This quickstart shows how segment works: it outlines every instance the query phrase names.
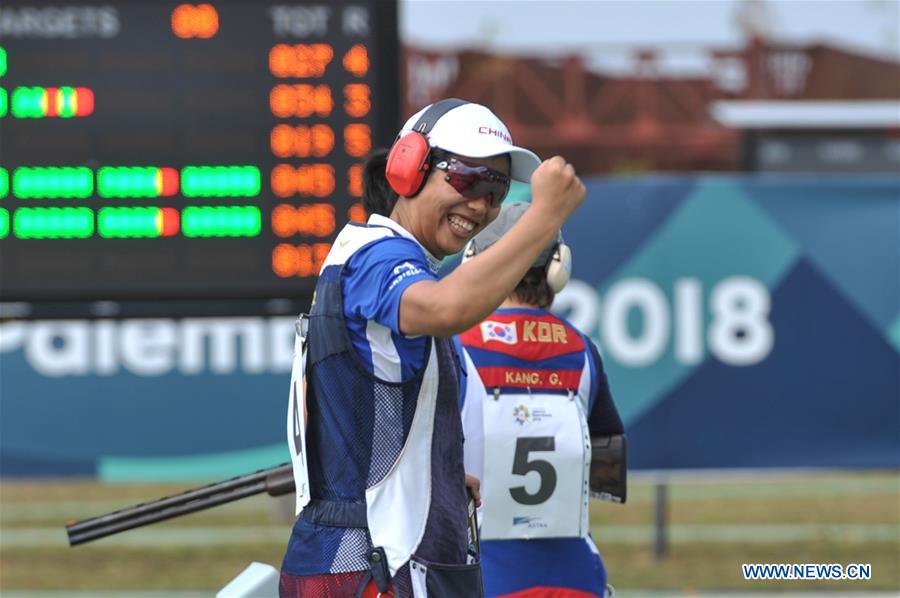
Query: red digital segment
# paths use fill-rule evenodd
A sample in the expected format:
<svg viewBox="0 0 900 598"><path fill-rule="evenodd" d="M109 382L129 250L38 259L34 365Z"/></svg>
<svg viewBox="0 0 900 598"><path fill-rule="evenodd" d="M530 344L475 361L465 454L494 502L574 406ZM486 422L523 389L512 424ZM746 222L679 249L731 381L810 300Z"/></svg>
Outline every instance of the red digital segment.
<svg viewBox="0 0 900 598"><path fill-rule="evenodd" d="M159 169L159 181L160 195L166 197L174 195L179 191L179 187L180 175L177 169L169 167L163 167Z"/></svg>
<svg viewBox="0 0 900 598"><path fill-rule="evenodd" d="M169 237L178 234L180 227L180 217L177 209L169 207L160 208L160 234L164 237Z"/></svg>

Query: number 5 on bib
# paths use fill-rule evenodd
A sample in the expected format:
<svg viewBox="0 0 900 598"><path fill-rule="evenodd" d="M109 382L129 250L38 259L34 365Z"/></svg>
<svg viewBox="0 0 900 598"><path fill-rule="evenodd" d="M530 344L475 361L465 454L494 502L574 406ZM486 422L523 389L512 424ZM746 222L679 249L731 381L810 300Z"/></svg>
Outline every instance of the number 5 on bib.
<svg viewBox="0 0 900 598"><path fill-rule="evenodd" d="M484 406L485 451L482 490L484 499L482 539L524 539L558 537L584 537L588 529L590 442L578 401L559 394L502 394L496 397L486 396Z"/></svg>

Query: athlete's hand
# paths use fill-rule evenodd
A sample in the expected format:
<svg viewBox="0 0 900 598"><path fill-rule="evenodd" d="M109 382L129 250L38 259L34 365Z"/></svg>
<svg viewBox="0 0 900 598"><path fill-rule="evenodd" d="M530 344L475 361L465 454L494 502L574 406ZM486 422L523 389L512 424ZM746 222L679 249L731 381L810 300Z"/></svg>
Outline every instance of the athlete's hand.
<svg viewBox="0 0 900 598"><path fill-rule="evenodd" d="M475 503L476 508L481 506L480 489L480 480L470 475L466 474L465 477L465 484L470 496Z"/></svg>
<svg viewBox="0 0 900 598"><path fill-rule="evenodd" d="M543 162L531 176L532 194L532 206L546 211L547 215L552 215L558 218L563 222L574 212L584 199L586 192L585 186L576 174L573 166L560 156L555 156Z"/></svg>

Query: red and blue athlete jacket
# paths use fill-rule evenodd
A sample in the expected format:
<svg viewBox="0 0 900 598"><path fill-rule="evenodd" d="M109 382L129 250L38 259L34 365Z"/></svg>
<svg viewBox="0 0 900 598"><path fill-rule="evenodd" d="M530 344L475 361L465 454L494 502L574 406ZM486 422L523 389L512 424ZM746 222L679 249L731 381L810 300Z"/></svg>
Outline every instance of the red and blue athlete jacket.
<svg viewBox="0 0 900 598"><path fill-rule="evenodd" d="M483 503L481 522L483 570L486 596L539 596L570 597L602 596L607 581L604 565L589 533L587 480L591 437L622 433L623 427L610 392L600 355L594 343L562 318L542 309L516 308L498 310L480 324L460 335L468 377L462 407L467 472L481 478ZM473 383L473 373L483 385Z"/></svg>

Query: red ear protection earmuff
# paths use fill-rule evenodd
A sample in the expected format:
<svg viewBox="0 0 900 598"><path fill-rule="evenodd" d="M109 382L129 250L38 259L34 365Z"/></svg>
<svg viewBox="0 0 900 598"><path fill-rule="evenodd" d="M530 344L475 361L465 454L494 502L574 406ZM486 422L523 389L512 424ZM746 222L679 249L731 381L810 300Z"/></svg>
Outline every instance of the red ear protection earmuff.
<svg viewBox="0 0 900 598"><path fill-rule="evenodd" d="M430 168L430 148L426 136L416 131L411 131L396 140L388 156L385 172L386 178L392 189L400 196L411 197L417 194L423 186L425 178Z"/></svg>
<svg viewBox="0 0 900 598"><path fill-rule="evenodd" d="M413 197L420 192L431 166L431 148L427 136L439 119L449 111L468 102L453 97L432 104L422 115L415 124L412 131L407 132L398 137L391 149L386 163L385 176L392 189L399 195L405 197Z"/></svg>

